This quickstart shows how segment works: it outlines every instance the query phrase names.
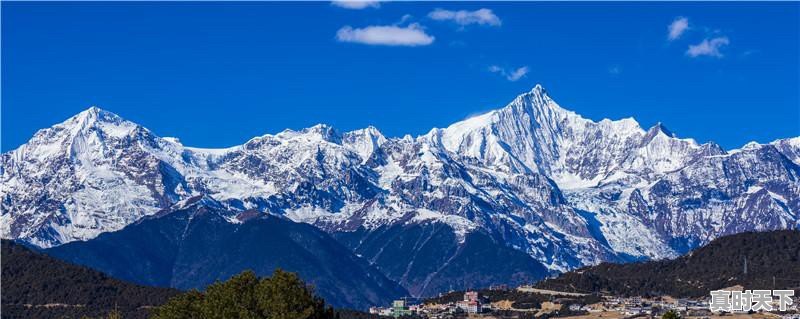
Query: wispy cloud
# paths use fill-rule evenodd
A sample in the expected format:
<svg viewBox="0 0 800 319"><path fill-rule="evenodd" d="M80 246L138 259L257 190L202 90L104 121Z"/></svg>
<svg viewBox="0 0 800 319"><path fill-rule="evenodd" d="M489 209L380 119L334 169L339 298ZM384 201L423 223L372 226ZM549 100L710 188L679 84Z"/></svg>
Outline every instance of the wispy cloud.
<svg viewBox="0 0 800 319"><path fill-rule="evenodd" d="M359 10L367 8L376 8L380 7L380 1L368 0L332 0L331 4L336 6L348 9Z"/></svg>
<svg viewBox="0 0 800 319"><path fill-rule="evenodd" d="M441 9L436 9L428 14L428 17L434 20L441 21L452 21L463 27L472 24L496 26L500 26L502 22L498 16L493 13L490 9L483 8L473 11L461 10L457 11L453 11Z"/></svg>
<svg viewBox="0 0 800 319"><path fill-rule="evenodd" d="M425 32L419 24L413 23L405 27L401 27L396 25L384 26L370 26L362 28L355 28L348 26L343 27L337 31L336 37L339 42L348 42L372 45L399 46L424 46L433 43L435 38Z"/></svg>
<svg viewBox="0 0 800 319"><path fill-rule="evenodd" d="M523 66L516 69L507 70L507 69L500 67L496 65L491 65L488 69L490 72L499 74L503 76L508 80L513 82L518 80L525 76L529 72L529 68L527 66Z"/></svg>
<svg viewBox="0 0 800 319"><path fill-rule="evenodd" d="M399 21L393 24L394 25L396 26L401 25L405 23L413 18L413 16L409 14L404 14Z"/></svg>
<svg viewBox="0 0 800 319"><path fill-rule="evenodd" d="M523 67L521 67L515 70L509 74L507 75L507 79L511 81L516 81L523 77L527 74L529 70L527 66Z"/></svg>
<svg viewBox="0 0 800 319"><path fill-rule="evenodd" d="M747 50L743 52L742 52L741 56L744 57L748 57L759 52L758 50Z"/></svg>
<svg viewBox="0 0 800 319"><path fill-rule="evenodd" d="M618 75L622 72L621 68L617 65L612 65L614 66L609 67L608 72L612 75Z"/></svg>
<svg viewBox="0 0 800 319"><path fill-rule="evenodd" d="M691 57L708 56L719 58L723 58L723 54L720 51L721 48L729 44L729 39L726 37L716 37L710 39L706 38L701 42L697 44L693 45L689 45L686 55Z"/></svg>
<svg viewBox="0 0 800 319"><path fill-rule="evenodd" d="M671 41L676 40L683 35L685 31L689 30L689 22L688 18L684 17L677 17L668 27L668 39Z"/></svg>

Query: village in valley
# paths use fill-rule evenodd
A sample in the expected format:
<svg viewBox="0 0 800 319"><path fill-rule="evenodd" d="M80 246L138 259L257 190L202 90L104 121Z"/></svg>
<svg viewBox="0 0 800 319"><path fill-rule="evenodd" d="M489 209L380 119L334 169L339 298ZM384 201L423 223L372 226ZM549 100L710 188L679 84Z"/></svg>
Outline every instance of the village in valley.
<svg viewBox="0 0 800 319"><path fill-rule="evenodd" d="M491 287L487 289L441 294L436 298L425 299L407 298L396 300L388 307L371 307L369 313L383 317L430 318L435 319L458 318L557 318L592 319L606 318L613 319L646 318L658 318L667 317L671 319L686 318L709 319L725 318L732 319L748 318L771 319L800 319L800 297L794 296L786 311L777 311L777 300L772 304L776 311L746 312L711 312L709 305L712 297L700 298L674 298L669 296L647 297L636 296L626 297L609 295L567 292L540 289L530 286L522 286L510 289L505 285Z"/></svg>

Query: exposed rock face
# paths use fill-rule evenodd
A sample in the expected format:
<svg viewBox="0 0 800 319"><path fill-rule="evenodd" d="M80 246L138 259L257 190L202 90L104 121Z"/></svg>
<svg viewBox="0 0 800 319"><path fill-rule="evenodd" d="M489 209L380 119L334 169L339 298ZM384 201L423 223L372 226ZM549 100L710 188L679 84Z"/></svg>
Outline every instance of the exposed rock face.
<svg viewBox="0 0 800 319"><path fill-rule="evenodd" d="M191 196L209 194L231 210L257 210L312 224L334 235L344 243L416 294L426 294L445 287L435 281L453 262L433 257L402 270L411 260L399 260L393 265L376 248L386 244L386 232L394 241L409 241L391 250L410 256L425 256L425 244L444 250L443 255L455 258L477 238L531 257L553 272L601 262L673 257L722 235L751 230L800 228L800 136L763 145L751 143L740 149L728 151L713 143L699 144L690 139L680 139L660 124L644 131L634 119L591 121L561 107L538 85L533 90L517 97L508 106L417 137L386 138L374 127L343 133L324 125L254 138L242 145L226 149L200 149L183 146L177 139L158 137L145 128L93 107L58 125L38 132L27 144L2 156L2 236L46 247L92 238L103 232L114 231ZM542 276L535 263L517 278ZM424 238L438 243L417 243ZM439 226L447 229L434 237ZM479 282L460 281L464 286Z"/></svg>

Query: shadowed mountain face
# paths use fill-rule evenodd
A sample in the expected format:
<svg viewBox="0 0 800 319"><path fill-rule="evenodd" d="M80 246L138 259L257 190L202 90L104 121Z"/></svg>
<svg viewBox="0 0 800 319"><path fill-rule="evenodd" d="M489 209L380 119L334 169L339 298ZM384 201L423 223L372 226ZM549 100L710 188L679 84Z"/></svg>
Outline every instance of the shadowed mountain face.
<svg viewBox="0 0 800 319"><path fill-rule="evenodd" d="M377 267L391 279L395 280L407 288L413 296L430 296L456 288L478 288L500 283L515 285L536 281L546 276L549 272L543 265L526 254L497 242L482 232L469 233L462 243L458 241L454 232L448 225L439 223L426 224L400 224L371 231L362 230L334 234L340 241L349 246L358 254ZM402 263L397 260L407 261Z"/></svg>
<svg viewBox="0 0 800 319"><path fill-rule="evenodd" d="M6 240L2 240L2 302L3 318L53 318L90 316L95 317L104 316L114 309L118 310L125 318L145 318L147 314L147 307L161 305L171 297L178 294L179 290L136 285L112 278L100 272L53 258Z"/></svg>
<svg viewBox="0 0 800 319"><path fill-rule="evenodd" d="M115 232L105 233L90 241L70 243L46 250L47 254L102 271L117 278L147 285L185 289L196 288L201 289L215 281L224 280L247 269L251 269L261 276L269 275L277 268L297 273L307 282L314 286L317 293L334 306L363 309L371 305L388 303L393 299L407 294L405 290L355 255L330 236L310 225L297 223L275 216L227 211L211 199L205 198L194 198L173 210L165 211Z"/></svg>
<svg viewBox="0 0 800 319"><path fill-rule="evenodd" d="M585 292L608 292L619 295L670 295L676 297L694 297L707 296L709 291L739 285L747 289L793 289L800 294L800 231L785 230L759 233L748 232L719 238L705 246L673 260L652 261L624 264L614 264L606 263L565 273L554 279L549 279L536 284L540 288L564 291Z"/></svg>

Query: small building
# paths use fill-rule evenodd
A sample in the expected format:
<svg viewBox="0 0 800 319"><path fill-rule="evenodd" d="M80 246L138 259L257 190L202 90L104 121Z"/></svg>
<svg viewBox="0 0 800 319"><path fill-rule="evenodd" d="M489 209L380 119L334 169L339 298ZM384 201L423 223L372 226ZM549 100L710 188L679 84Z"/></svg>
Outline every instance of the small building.
<svg viewBox="0 0 800 319"><path fill-rule="evenodd" d="M393 312L393 308L377 307L370 307L369 309L369 313L378 315L383 316L392 316Z"/></svg>
<svg viewBox="0 0 800 319"><path fill-rule="evenodd" d="M467 313L479 313L483 310L479 299L479 295L477 291L467 291L464 295L464 299L456 303L456 307L462 310Z"/></svg>
<svg viewBox="0 0 800 319"><path fill-rule="evenodd" d="M635 296L627 299L626 304L634 306L638 306L642 304L642 300L641 296Z"/></svg>
<svg viewBox="0 0 800 319"><path fill-rule="evenodd" d="M592 313L602 312L603 311L603 307L602 304L597 304L595 305L586 305L582 307L581 308L582 311L586 311Z"/></svg>
<svg viewBox="0 0 800 319"><path fill-rule="evenodd" d="M458 301L457 303L457 307L467 313L479 313L481 309L479 304L478 302L470 301Z"/></svg>
<svg viewBox="0 0 800 319"><path fill-rule="evenodd" d="M641 308L635 307L629 307L625 309L624 314L627 315L635 315L641 313Z"/></svg>
<svg viewBox="0 0 800 319"><path fill-rule="evenodd" d="M624 314L629 316L634 315L642 314L645 313L643 308L639 307L629 307L625 309Z"/></svg>
<svg viewBox="0 0 800 319"><path fill-rule="evenodd" d="M393 301L392 307L392 311L391 315L395 317L398 317L412 314L412 312L407 305L405 300L400 299L398 300Z"/></svg>

